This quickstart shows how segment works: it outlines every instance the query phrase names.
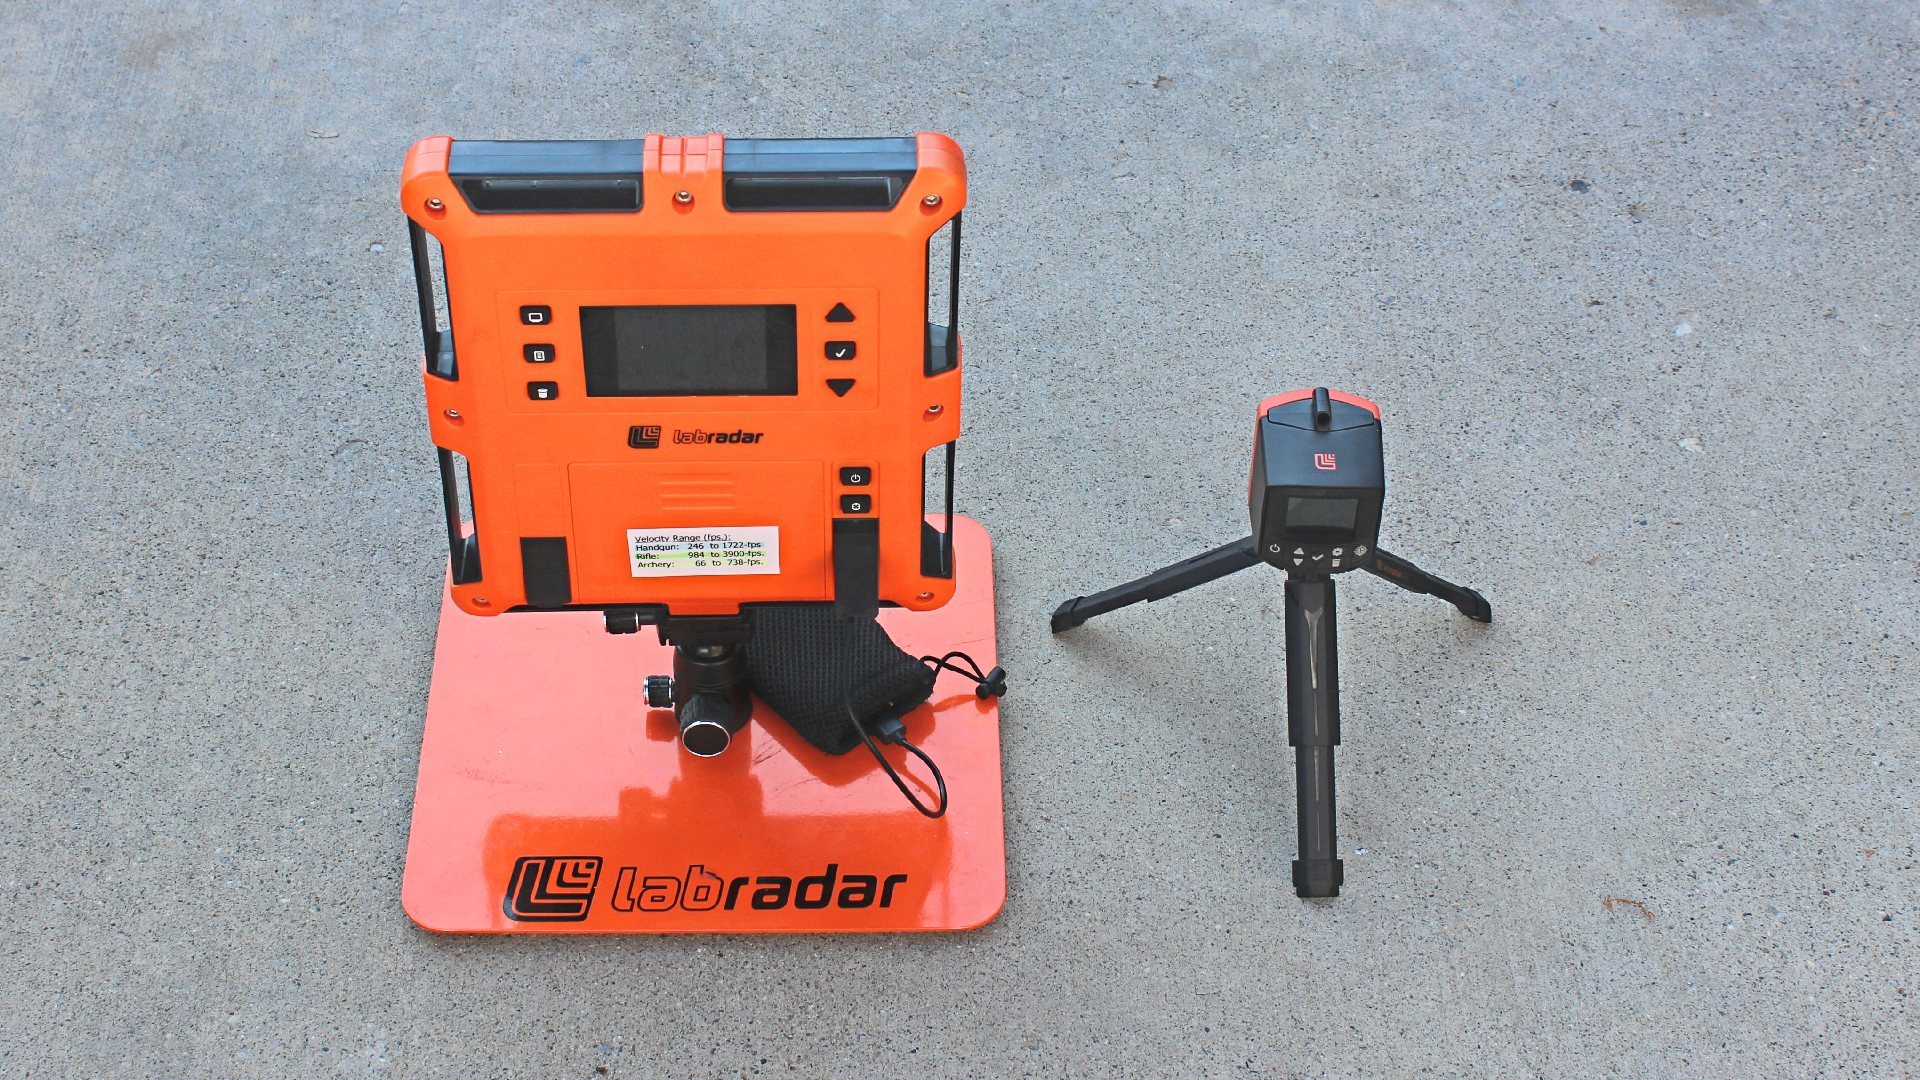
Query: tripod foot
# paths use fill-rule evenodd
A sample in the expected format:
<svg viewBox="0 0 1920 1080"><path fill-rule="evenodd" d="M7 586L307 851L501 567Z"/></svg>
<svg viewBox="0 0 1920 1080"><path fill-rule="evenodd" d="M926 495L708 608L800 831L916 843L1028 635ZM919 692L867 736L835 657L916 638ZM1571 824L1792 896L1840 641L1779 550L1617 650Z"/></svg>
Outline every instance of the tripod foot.
<svg viewBox="0 0 1920 1080"><path fill-rule="evenodd" d="M1322 859L1294 860L1292 864L1292 876L1297 895L1302 898L1328 898L1337 897L1343 881L1343 861L1337 859Z"/></svg>

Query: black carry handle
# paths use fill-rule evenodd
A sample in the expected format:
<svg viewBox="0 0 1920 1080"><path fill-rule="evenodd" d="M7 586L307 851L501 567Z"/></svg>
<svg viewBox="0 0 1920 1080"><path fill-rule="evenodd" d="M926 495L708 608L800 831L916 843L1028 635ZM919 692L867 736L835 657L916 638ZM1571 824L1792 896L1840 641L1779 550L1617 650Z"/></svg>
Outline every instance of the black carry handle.
<svg viewBox="0 0 1920 1080"><path fill-rule="evenodd" d="M1080 626L1089 618L1138 602L1162 599L1255 565L1261 561L1255 554L1255 538L1248 537L1162 569L1129 583L1085 597L1077 597L1064 602L1053 614L1050 627L1055 634Z"/></svg>
<svg viewBox="0 0 1920 1080"><path fill-rule="evenodd" d="M452 381L459 380L451 329L442 331L437 328L431 262L426 231L409 218L408 223L410 242L415 274L427 369L432 375ZM449 321L451 316L449 296Z"/></svg>
<svg viewBox="0 0 1920 1080"><path fill-rule="evenodd" d="M1493 619L1490 603L1477 591L1450 583L1426 572L1401 558L1376 547L1373 558L1364 569L1411 592L1436 596L1454 605L1466 617L1484 623L1491 623Z"/></svg>

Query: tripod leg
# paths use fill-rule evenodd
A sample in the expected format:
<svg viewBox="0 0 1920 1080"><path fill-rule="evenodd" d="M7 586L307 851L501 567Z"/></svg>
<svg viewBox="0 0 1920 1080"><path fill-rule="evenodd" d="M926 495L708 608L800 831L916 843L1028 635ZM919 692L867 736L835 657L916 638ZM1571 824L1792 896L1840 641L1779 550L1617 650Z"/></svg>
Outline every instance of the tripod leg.
<svg viewBox="0 0 1920 1080"><path fill-rule="evenodd" d="M1411 592L1434 595L1454 605L1465 617L1485 623L1492 623L1491 604L1477 591L1450 583L1426 572L1401 558L1376 547L1373 558L1365 567L1368 571Z"/></svg>
<svg viewBox="0 0 1920 1080"><path fill-rule="evenodd" d="M1255 553L1254 538L1250 536L1163 569L1129 583L1089 596L1070 599L1058 607L1051 618L1051 631L1058 634L1083 624L1088 618L1142 601L1153 601L1167 597L1254 565L1260 561Z"/></svg>
<svg viewBox="0 0 1920 1080"><path fill-rule="evenodd" d="M1336 897L1343 880L1343 865L1337 854L1335 819L1334 748L1340 742L1334 583L1329 576L1290 576L1285 585L1285 610L1289 740L1295 751L1298 856L1291 866L1297 895L1304 898Z"/></svg>

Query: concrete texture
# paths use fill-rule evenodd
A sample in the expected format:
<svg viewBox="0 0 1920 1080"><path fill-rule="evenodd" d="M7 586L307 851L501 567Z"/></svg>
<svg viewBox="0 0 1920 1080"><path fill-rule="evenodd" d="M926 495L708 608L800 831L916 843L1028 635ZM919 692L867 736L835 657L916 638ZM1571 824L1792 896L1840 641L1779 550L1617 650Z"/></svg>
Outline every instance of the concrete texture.
<svg viewBox="0 0 1920 1080"><path fill-rule="evenodd" d="M0 761L0 1072L15 1076L1908 1076L1920 1070L1916 624L1915 250L1920 4L1706 0L1577 3L805 4L42 4L0 9L0 309L12 331L0 428L0 630L5 753ZM444 554L395 181L415 137L880 134L949 131L971 155L965 318L970 363L962 501L998 538L1011 894L999 920L969 935L816 939L440 939L406 921L398 892ZM1280 716L1280 575L1258 570L1051 638L1053 605L1239 536L1253 401L1315 382L1372 396L1387 415L1389 548L1492 598L1491 628L1364 576L1342 579L1344 897L1308 904L1291 896L1292 780Z"/></svg>

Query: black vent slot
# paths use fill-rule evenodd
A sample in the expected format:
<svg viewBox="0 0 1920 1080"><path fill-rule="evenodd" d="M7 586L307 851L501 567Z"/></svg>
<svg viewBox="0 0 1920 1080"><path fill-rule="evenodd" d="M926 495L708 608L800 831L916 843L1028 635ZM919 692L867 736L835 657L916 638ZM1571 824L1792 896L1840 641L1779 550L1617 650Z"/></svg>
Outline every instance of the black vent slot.
<svg viewBox="0 0 1920 1080"><path fill-rule="evenodd" d="M465 177L459 180L459 185L469 204L478 213L519 212L634 212L641 208L641 185L637 178L563 177L538 178Z"/></svg>
<svg viewBox="0 0 1920 1080"><path fill-rule="evenodd" d="M520 141L454 141L449 156L448 171L471 208L477 213L630 213L641 209L644 140Z"/></svg>
<svg viewBox="0 0 1920 1080"><path fill-rule="evenodd" d="M729 176L725 182L725 204L730 211L882 211L892 208L907 183L903 178L882 176L810 177L787 177Z"/></svg>
<svg viewBox="0 0 1920 1080"><path fill-rule="evenodd" d="M896 204L917 171L918 146L913 138L872 138L868 139L738 139L724 143L724 203L730 211L765 212L832 212L887 211Z"/></svg>

